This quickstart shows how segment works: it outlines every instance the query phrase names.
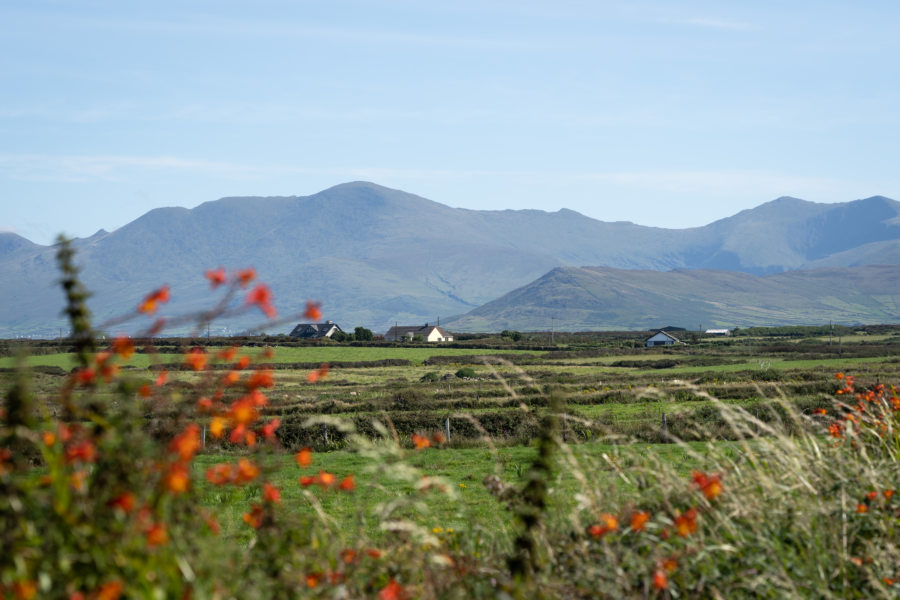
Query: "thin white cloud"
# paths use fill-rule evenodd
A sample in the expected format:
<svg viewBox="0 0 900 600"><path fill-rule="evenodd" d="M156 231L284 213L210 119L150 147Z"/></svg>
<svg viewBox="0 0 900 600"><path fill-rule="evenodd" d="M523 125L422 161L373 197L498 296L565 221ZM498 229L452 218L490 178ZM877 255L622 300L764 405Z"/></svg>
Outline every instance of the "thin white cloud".
<svg viewBox="0 0 900 600"><path fill-rule="evenodd" d="M710 17L689 17L691 18L674 19L669 22L676 24L687 25L706 28L737 31L742 30L750 30L756 27L752 24L744 21L722 18Z"/></svg>

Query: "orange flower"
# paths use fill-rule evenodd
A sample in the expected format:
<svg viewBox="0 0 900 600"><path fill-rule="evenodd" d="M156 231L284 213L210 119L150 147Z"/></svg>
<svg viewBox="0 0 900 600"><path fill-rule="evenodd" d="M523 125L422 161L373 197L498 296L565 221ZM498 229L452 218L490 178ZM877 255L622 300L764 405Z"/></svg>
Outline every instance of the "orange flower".
<svg viewBox="0 0 900 600"><path fill-rule="evenodd" d="M660 565L666 572L671 573L675 571L677 567L677 561L674 557L670 557L661 561L660 560Z"/></svg>
<svg viewBox="0 0 900 600"><path fill-rule="evenodd" d="M835 422L829 425L829 432L831 436L835 438L839 438L843 437L843 424L839 422Z"/></svg>
<svg viewBox="0 0 900 600"><path fill-rule="evenodd" d="M126 336L118 336L113 340L112 347L113 351L123 359L127 360L132 356L135 351L135 347L131 339Z"/></svg>
<svg viewBox="0 0 900 600"><path fill-rule="evenodd" d="M318 322L322 319L321 304L316 302L307 301L305 311L303 315L306 318L314 322Z"/></svg>
<svg viewBox="0 0 900 600"><path fill-rule="evenodd" d="M321 573L315 572L314 573L310 573L306 575L305 582L308 588L313 588L317 587L322 577Z"/></svg>
<svg viewBox="0 0 900 600"><path fill-rule="evenodd" d="M263 517L263 506L256 504L252 504L250 512L244 514L242 518L244 522L256 530L261 526Z"/></svg>
<svg viewBox="0 0 900 600"><path fill-rule="evenodd" d="M883 495L886 500L890 500L890 498L895 494L894 490L883 490Z"/></svg>
<svg viewBox="0 0 900 600"><path fill-rule="evenodd" d="M824 408L818 408L813 411L814 414L819 415L827 415L827 410Z"/></svg>
<svg viewBox="0 0 900 600"><path fill-rule="evenodd" d="M263 486L263 496L264 500L272 503L276 503L280 502L281 498L281 494L279 489L275 486L267 482Z"/></svg>
<svg viewBox="0 0 900 600"><path fill-rule="evenodd" d="M304 467L309 466L312 462L312 455L313 453L310 447L306 447L297 452L295 456L296 461L299 466Z"/></svg>
<svg viewBox="0 0 900 600"><path fill-rule="evenodd" d="M379 591L377 596L378 600L405 600L408 596L407 591L397 582L393 579L390 579L387 585Z"/></svg>
<svg viewBox="0 0 900 600"><path fill-rule="evenodd" d="M246 384L247 388L252 390L261 387L270 388L274 387L274 381L272 371L271 369L257 369L247 381Z"/></svg>
<svg viewBox="0 0 900 600"><path fill-rule="evenodd" d="M236 370L242 370L251 364L251 357L244 355L240 357L235 366Z"/></svg>
<svg viewBox="0 0 900 600"><path fill-rule="evenodd" d="M36 596L37 588L36 582L31 580L20 580L13 583L12 587L16 597L19 600L29 600Z"/></svg>
<svg viewBox="0 0 900 600"><path fill-rule="evenodd" d="M356 559L357 554L355 550L351 549L346 549L341 552L341 558L345 564L352 564Z"/></svg>
<svg viewBox="0 0 900 600"><path fill-rule="evenodd" d="M277 311L272 303L272 296L271 289L265 284L259 283L248 293L245 299L245 304L250 305L256 305L268 318L272 319L277 316Z"/></svg>
<svg viewBox="0 0 900 600"><path fill-rule="evenodd" d="M149 547L155 547L166 544L168 541L168 534L165 525L161 523L155 523L145 530L145 534L146 542Z"/></svg>
<svg viewBox="0 0 900 600"><path fill-rule="evenodd" d="M205 271L205 277L210 280L211 288L214 289L223 284L226 283L227 279L225 269L220 266L218 269Z"/></svg>
<svg viewBox="0 0 900 600"><path fill-rule="evenodd" d="M682 537L686 537L691 534L695 533L698 527L697 522L698 515L696 509L692 508L675 518L674 523L675 529L677 534Z"/></svg>
<svg viewBox="0 0 900 600"><path fill-rule="evenodd" d="M42 432L42 439L45 446L50 447L54 445L57 438L55 433L48 431Z"/></svg>
<svg viewBox="0 0 900 600"><path fill-rule="evenodd" d="M868 512L868 507L866 504L862 503L858 503L856 510L856 512L860 514Z"/></svg>
<svg viewBox="0 0 900 600"><path fill-rule="evenodd" d="M220 463L208 468L206 472L206 479L214 485L223 485L231 481L235 475L235 470L232 464Z"/></svg>
<svg viewBox="0 0 900 600"><path fill-rule="evenodd" d="M236 278L242 288L247 287L256 277L256 272L254 268L251 267L237 271Z"/></svg>
<svg viewBox="0 0 900 600"><path fill-rule="evenodd" d="M631 527L632 531L637 532L644 530L645 526L647 522L650 518L650 513L643 511L638 511L632 514L631 521Z"/></svg>
<svg viewBox="0 0 900 600"><path fill-rule="evenodd" d="M318 370L311 372L307 375L307 381L310 383L315 383L320 379L325 378L328 374L330 368L328 364L323 363Z"/></svg>
<svg viewBox="0 0 900 600"><path fill-rule="evenodd" d="M152 389L150 385L146 383L140 387L138 392L140 396L146 398L152 396Z"/></svg>
<svg viewBox="0 0 900 600"><path fill-rule="evenodd" d="M218 357L222 360L227 362L233 360L236 355L238 350L238 346L232 346L219 352Z"/></svg>
<svg viewBox="0 0 900 600"><path fill-rule="evenodd" d="M224 433L227 423L227 419L223 417L218 416L211 418L210 425L210 432L213 437L220 438L224 435Z"/></svg>
<svg viewBox="0 0 900 600"><path fill-rule="evenodd" d="M353 475L348 475L342 479L339 485L339 489L343 491L350 492L355 489L355 483Z"/></svg>
<svg viewBox="0 0 900 600"><path fill-rule="evenodd" d="M147 314L151 314L155 312L157 308L157 304L168 302L170 298L168 285L165 285L146 296L144 299L138 306L138 311Z"/></svg>
<svg viewBox="0 0 900 600"><path fill-rule="evenodd" d="M162 370L157 377L155 381L155 387L161 387L166 383L168 374L167 370Z"/></svg>
<svg viewBox="0 0 900 600"><path fill-rule="evenodd" d="M380 550L376 549L368 549L367 551L366 549L366 554L371 558L376 559L380 558L382 556L382 552Z"/></svg>
<svg viewBox="0 0 900 600"><path fill-rule="evenodd" d="M196 406L198 411L204 412L208 412L212 410L213 406L212 400L206 397L200 397L197 402Z"/></svg>
<svg viewBox="0 0 900 600"><path fill-rule="evenodd" d="M323 490L327 489L330 487L334 486L337 480L334 474L320 470L317 476L316 483L321 486Z"/></svg>
<svg viewBox="0 0 900 600"><path fill-rule="evenodd" d="M423 449L429 447L431 444L430 440L426 437L420 436L416 434L412 434L412 440L414 444L416 449Z"/></svg>
<svg viewBox="0 0 900 600"><path fill-rule="evenodd" d="M195 371L200 371L206 368L208 357L205 351L199 347L194 347L185 357L185 362Z"/></svg>
<svg viewBox="0 0 900 600"><path fill-rule="evenodd" d="M316 482L316 478L312 476L302 476L299 478L299 482L302 486L306 487L315 483Z"/></svg>
<svg viewBox="0 0 900 600"><path fill-rule="evenodd" d="M118 600L121 596L124 590L124 585L118 581L112 581L103 584L97 591L96 596L97 600Z"/></svg>
<svg viewBox="0 0 900 600"><path fill-rule="evenodd" d="M668 582L666 574L664 571L657 569L653 574L653 585L654 589L659 590L666 590L668 587Z"/></svg>
<svg viewBox="0 0 900 600"><path fill-rule="evenodd" d="M247 483L255 479L260 473L259 468L249 460L245 458L238 460L237 471L234 477L235 483L240 484Z"/></svg>
<svg viewBox="0 0 900 600"><path fill-rule="evenodd" d="M717 474L711 475L698 471L692 471L692 477L693 481L703 493L708 500L712 500L722 493L723 489L720 479L721 475Z"/></svg>
<svg viewBox="0 0 900 600"><path fill-rule="evenodd" d="M835 378L839 380L840 380L844 378L844 374L840 372L839 372L835 374Z"/></svg>
<svg viewBox="0 0 900 600"><path fill-rule="evenodd" d="M610 532L618 529L618 519L614 516L608 513L604 513L600 515L598 524L591 525L588 529L588 533L595 538L599 538Z"/></svg>
<svg viewBox="0 0 900 600"><path fill-rule="evenodd" d="M221 529L221 527L219 523L215 517L211 515L205 515L205 522L207 526L214 535L218 535Z"/></svg>
<svg viewBox="0 0 900 600"><path fill-rule="evenodd" d="M223 385L230 386L238 382L240 378L240 373L235 370L229 370L223 378Z"/></svg>
<svg viewBox="0 0 900 600"><path fill-rule="evenodd" d="M176 453L184 461L190 461L201 447L200 428L198 425L192 423L187 426L184 431L175 437L171 442L169 446L170 452Z"/></svg>
<svg viewBox="0 0 900 600"><path fill-rule="evenodd" d="M173 463L170 466L164 478L164 486L171 493L176 495L187 491L190 483L189 471L186 465L182 463Z"/></svg>
<svg viewBox="0 0 900 600"><path fill-rule="evenodd" d="M68 446L65 451L66 462L71 464L76 461L88 463L95 462L97 453L95 444L89 440L81 440L73 443Z"/></svg>
<svg viewBox="0 0 900 600"><path fill-rule="evenodd" d="M262 430L262 434L266 440L271 440L275 439L275 434L276 430L280 427L280 419L276 418L269 421L263 426Z"/></svg>
<svg viewBox="0 0 900 600"><path fill-rule="evenodd" d="M109 502L108 506L118 509L125 513L129 513L134 509L136 500L135 494L127 490Z"/></svg>
<svg viewBox="0 0 900 600"><path fill-rule="evenodd" d="M877 491L873 490L872 490L866 494L866 499L867 497L870 501L875 499L878 496Z"/></svg>
<svg viewBox="0 0 900 600"><path fill-rule="evenodd" d="M69 483L72 488L73 489L78 492L84 492L86 488L87 472L84 470L77 470L72 473L69 477Z"/></svg>
<svg viewBox="0 0 900 600"><path fill-rule="evenodd" d="M248 396L244 396L234 401L229 408L228 416L232 425L247 425L257 420L259 415L252 398Z"/></svg>

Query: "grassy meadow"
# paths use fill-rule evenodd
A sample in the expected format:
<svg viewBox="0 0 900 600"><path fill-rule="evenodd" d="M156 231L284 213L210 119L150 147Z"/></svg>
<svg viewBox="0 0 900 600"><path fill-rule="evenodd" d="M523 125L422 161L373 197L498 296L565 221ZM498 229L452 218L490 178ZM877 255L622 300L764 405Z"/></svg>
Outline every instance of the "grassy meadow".
<svg viewBox="0 0 900 600"><path fill-rule="evenodd" d="M573 334L526 334L516 342L497 336L472 336L453 345L301 344L278 338L243 339L237 347L218 339L136 341L136 350L106 382L93 380L80 392L82 423L93 427L97 452L122 446L104 468L79 469L81 449L46 437L74 409L62 390L84 376L76 349L45 341L25 350L19 342L5 342L0 360L8 415L16 413L26 367L28 397L45 433L24 439L38 448L37 470L16 487L3 478L16 470L0 469L0 494L52 494L31 503L30 524L49 518L38 505L58 506L60 489L82 502L55 509L66 523L84 519L88 538L119 550L109 559L88 559L74 551L72 537L54 541L35 536L36 526L6 537L10 547L51 546L62 560L88 564L78 584L98 598L105 584L92 573L116 572L119 579L154 572L160 583L131 589L131 597L150 597L189 587L197 597L566 597L894 597L898 564L894 491L900 483L891 390L877 385L900 380L900 329L881 328L829 339L817 331L700 339L675 347L643 349L643 333ZM150 553L142 554L91 529L123 497L110 494L128 481L169 526L165 548L173 562L166 573L150 529L141 524ZM236 411L261 389L266 397L247 417L261 425L251 442ZM48 597L59 596L65 572L38 566ZM3 564L0 591L17 589L18 576L26 562ZM199 514L219 532L212 541L195 532ZM98 492L81 496L72 478L88 476ZM131 521L120 510L102 530L119 531ZM34 485L38 477L62 480L53 493ZM251 575L244 581L228 575L235 564ZM851 390L864 400L840 403ZM164 456L141 464L141 453ZM4 433L12 445L21 428ZM298 451L312 450L302 465ZM217 435L217 420L229 425ZM275 560L280 574L266 570Z"/></svg>

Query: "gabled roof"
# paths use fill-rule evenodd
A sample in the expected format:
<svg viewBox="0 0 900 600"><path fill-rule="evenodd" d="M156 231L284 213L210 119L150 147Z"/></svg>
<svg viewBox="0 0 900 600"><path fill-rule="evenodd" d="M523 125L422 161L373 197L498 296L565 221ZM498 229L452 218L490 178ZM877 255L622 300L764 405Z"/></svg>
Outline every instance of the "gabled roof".
<svg viewBox="0 0 900 600"><path fill-rule="evenodd" d="M308 339L325 337L334 329L344 332L338 325L331 321L325 323L317 324L299 324L289 333L290 337Z"/></svg>
<svg viewBox="0 0 900 600"><path fill-rule="evenodd" d="M658 330L645 340L645 342L659 335L662 335L672 340L677 343L680 343L680 340L679 340L668 332L662 330Z"/></svg>
<svg viewBox="0 0 900 600"><path fill-rule="evenodd" d="M444 330L437 326L426 324L422 326L397 326L391 327L385 335L385 339L399 339L403 337L412 337L416 335L421 335L425 339L436 329L440 336L445 338L450 336Z"/></svg>

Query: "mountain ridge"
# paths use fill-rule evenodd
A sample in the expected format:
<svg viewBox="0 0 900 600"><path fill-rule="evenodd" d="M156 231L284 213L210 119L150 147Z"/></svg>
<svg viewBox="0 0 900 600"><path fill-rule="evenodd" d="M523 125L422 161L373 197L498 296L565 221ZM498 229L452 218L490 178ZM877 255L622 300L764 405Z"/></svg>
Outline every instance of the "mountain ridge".
<svg viewBox="0 0 900 600"><path fill-rule="evenodd" d="M99 320L130 311L144 294L166 282L172 287L173 302L167 311L198 310L211 304L203 271L220 265L234 269L252 265L271 286L283 314L300 313L307 299L323 301L327 317L350 326L363 325L382 332L395 321L425 322L443 316L464 314L537 279L555 267L597 265L621 269L723 269L763 274L814 266L860 265L883 257L900 265L900 203L880 196L838 204L819 204L786 196L698 228L670 229L596 220L569 209L484 211L454 208L409 193L366 182L346 182L309 196L231 197L205 202L192 209L173 207L153 209L120 229L74 240L85 285L96 293L89 303ZM57 289L53 246L40 246L13 234L0 234L0 281L13 292L0 298L0 335L56 332L61 325L62 294Z"/></svg>

